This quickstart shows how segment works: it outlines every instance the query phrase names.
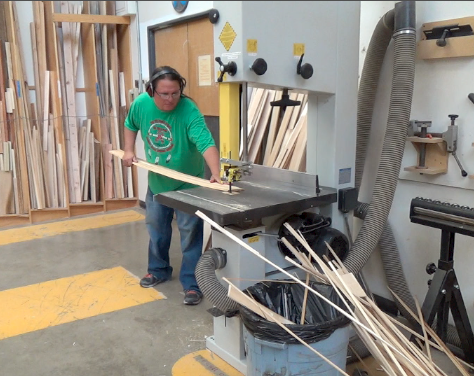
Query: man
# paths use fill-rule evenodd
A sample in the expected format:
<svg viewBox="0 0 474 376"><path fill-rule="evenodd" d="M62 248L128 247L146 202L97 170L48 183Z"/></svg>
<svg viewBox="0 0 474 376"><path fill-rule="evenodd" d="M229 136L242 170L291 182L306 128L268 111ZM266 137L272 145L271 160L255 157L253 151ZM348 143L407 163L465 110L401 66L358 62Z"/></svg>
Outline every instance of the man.
<svg viewBox="0 0 474 376"><path fill-rule="evenodd" d="M125 122L123 164L128 167L137 161L133 148L139 131L144 143L146 158L148 162L169 168L186 174L203 178L205 170L205 160L211 172L210 181L221 184L219 154L211 134L205 123L204 118L194 101L183 93L187 81L176 70L168 66L163 66L155 69L146 87L146 92L138 96L133 102ZM203 220L195 215L172 209L153 200L153 195L169 191L183 190L194 186L159 174L148 172L148 188L146 196L146 226L150 237L148 251L148 274L141 279L140 284L144 288L152 287L171 279L173 269L170 264L169 251L172 234L172 220L175 212L181 240L182 260L179 278L185 292L184 305L198 305L203 298L194 274L196 265L202 253L203 239Z"/></svg>

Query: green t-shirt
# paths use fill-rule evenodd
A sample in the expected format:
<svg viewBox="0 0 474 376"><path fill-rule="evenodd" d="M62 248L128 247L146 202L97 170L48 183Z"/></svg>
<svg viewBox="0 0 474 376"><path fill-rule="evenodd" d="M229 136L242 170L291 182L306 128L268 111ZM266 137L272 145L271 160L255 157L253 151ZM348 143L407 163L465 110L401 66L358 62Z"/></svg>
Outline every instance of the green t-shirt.
<svg viewBox="0 0 474 376"><path fill-rule="evenodd" d="M124 125L133 132L140 132L144 143L147 162L162 166L190 175L203 178L205 170L205 162L202 154L210 147L215 145L212 135L207 127L203 116L195 103L187 97L181 97L174 110L167 112L161 111L155 104L154 100L146 93L142 93L132 103ZM185 189L195 187L194 185L177 180L149 171L148 176L148 183L152 193L156 194L164 192Z"/></svg>

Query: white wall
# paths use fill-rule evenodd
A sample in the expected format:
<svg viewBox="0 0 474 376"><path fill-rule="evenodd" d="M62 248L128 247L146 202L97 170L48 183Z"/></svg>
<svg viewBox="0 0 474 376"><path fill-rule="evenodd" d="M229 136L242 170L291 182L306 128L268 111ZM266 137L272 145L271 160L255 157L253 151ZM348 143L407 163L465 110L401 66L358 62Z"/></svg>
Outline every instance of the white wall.
<svg viewBox="0 0 474 376"><path fill-rule="evenodd" d="M403 267L411 293L422 303L427 292L427 282L430 277L425 273L425 265L430 262L437 262L439 257L441 230L411 223L409 217L410 204L412 199L419 196L474 207L474 180L462 176L453 156L449 157L448 173L432 176L403 171L403 167L415 165L417 156L414 147L407 141L398 184L389 218L400 253ZM459 127L458 156L468 174L474 174L474 104L468 100L467 95L474 90L474 57L427 60L417 60L415 67L415 83L411 116L413 120L432 120L431 132L445 132L450 122L448 114L459 114L457 123ZM375 171L387 118L392 70L393 49L390 45L381 77L381 83L375 105L373 138L370 148L366 170ZM474 288L471 284L471 272L474 261L474 243L472 237L456 234L454 256L455 268L470 320L474 323ZM474 2L442 1L417 2L416 11L417 23L417 40L421 40L420 30L423 23L470 16L474 13ZM361 15L361 36L360 47L362 64L373 31L379 19L387 10L392 9L395 2L375 2L363 1ZM385 285L380 258L376 251L363 271L373 292L383 296L391 297ZM364 177L361 199L368 200L371 194L370 187L374 179L374 173Z"/></svg>
<svg viewBox="0 0 474 376"><path fill-rule="evenodd" d="M420 196L474 207L474 180L462 177L454 159L450 156L448 174L428 177L403 171L403 167L410 166L416 163L416 154L412 145L407 142L398 184L389 218L400 253L403 267L411 293L422 303L426 294L429 276L424 272L427 262L437 262L439 256L441 231L433 228L411 223L409 217L410 202L413 198ZM411 119L433 121L431 132L444 132L449 124L448 114L455 113L459 115L458 123L459 129L458 155L469 174L474 174L474 125L474 105L467 99L467 95L474 90L474 61L471 57L434 60L417 60L416 65L414 94ZM213 2L190 2L184 15L178 15L173 9L170 2L158 2L150 3L139 1L141 50L141 68L144 80L148 74L147 27L211 9ZM365 171L376 171L388 113L392 69L393 49L389 46L379 85L371 144ZM456 235L455 268L470 319L474 323L474 287L470 283L471 268L474 264L473 239L462 235ZM420 39L421 23L469 16L474 13L474 2L448 1L419 1L416 6L417 16L417 39ZM360 72L373 31L381 16L394 7L395 1L361 1L360 57ZM391 298L385 284L380 258L376 250L364 269L364 274L373 292ZM364 178L360 199L365 202L370 199L375 173L368 172ZM140 173L140 199L144 199L146 187L146 174ZM136 145L140 157L142 145Z"/></svg>

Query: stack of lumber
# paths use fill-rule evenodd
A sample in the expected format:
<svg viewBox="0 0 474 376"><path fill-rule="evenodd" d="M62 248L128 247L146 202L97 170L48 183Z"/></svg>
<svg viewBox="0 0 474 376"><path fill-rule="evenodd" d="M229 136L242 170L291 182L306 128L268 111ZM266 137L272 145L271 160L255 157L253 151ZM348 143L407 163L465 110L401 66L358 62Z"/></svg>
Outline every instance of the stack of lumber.
<svg viewBox="0 0 474 376"><path fill-rule="evenodd" d="M91 202L95 203L111 198L135 197L129 181L130 171L123 172L121 164L113 161L108 150L120 148L122 141L120 137L126 113L125 88L123 74L119 69L116 25L108 23L93 23L89 20L74 16L115 15L114 2L99 1L83 2L68 2L32 1L33 20L30 24L31 50L33 66L29 67L25 64L26 43L22 42L19 28L20 20L15 1L3 1L0 5L0 164L2 190L11 193L0 198L0 214L28 214L32 209L65 208L71 203ZM100 109L94 110L86 97L87 110L80 107L88 93L86 89L79 87L78 76L89 77L92 73L95 77L93 94L100 103ZM27 83L26 71L34 73L34 82ZM90 64L90 56L94 56L95 64ZM87 32L93 27L93 35ZM71 17L66 23L64 16Z"/></svg>
<svg viewBox="0 0 474 376"><path fill-rule="evenodd" d="M378 308L374 301L369 298L352 273L348 272L341 261L331 247L326 243L332 257L321 259L310 247L300 232L295 231L288 222L284 224L291 234L301 245L302 252L297 249L285 238L281 239L295 256L298 262L286 256L287 261L304 271L307 275L306 282L301 280L264 257L246 243L213 221L199 210L196 214L222 233L296 282L304 286L308 294L313 294L330 305L340 313L350 319L355 330L373 357L388 376L441 376L446 374L432 359L432 349L443 352L452 362L462 375L469 376L467 369L472 367L454 355L431 327L423 319L419 305L417 303L417 312L413 312L406 308L418 322L421 330L414 330L404 325L394 318L386 314ZM347 373L302 340L287 327L288 321L252 299L237 288L229 280L225 279L229 286L228 296L264 318L277 324L322 359L330 364L342 374L347 376ZM346 309L341 308L310 287L309 282L310 278L332 286L337 293L346 304ZM413 336L415 341L408 339L407 333ZM301 310L304 312L305 301ZM394 294L396 298L403 302Z"/></svg>
<svg viewBox="0 0 474 376"><path fill-rule="evenodd" d="M290 93L290 99L300 101L301 105L283 107L271 106L271 102L282 99L282 91L260 88L250 88L249 95L247 136L247 159L253 163L295 171L305 171L307 123L307 94ZM243 158L243 153L241 149L239 157Z"/></svg>

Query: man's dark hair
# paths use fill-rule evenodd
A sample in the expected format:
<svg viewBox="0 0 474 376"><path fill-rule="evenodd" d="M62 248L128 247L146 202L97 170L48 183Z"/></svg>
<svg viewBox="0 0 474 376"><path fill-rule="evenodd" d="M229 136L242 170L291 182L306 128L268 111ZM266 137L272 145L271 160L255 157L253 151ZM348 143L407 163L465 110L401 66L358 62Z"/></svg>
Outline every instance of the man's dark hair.
<svg viewBox="0 0 474 376"><path fill-rule="evenodd" d="M154 70L150 78L145 87L148 94L152 97L155 89L157 85L158 81L165 78L169 80L176 81L179 83L181 95L184 96L183 92L186 85L186 79L180 75L178 71L173 68L169 66L162 66L154 69Z"/></svg>

